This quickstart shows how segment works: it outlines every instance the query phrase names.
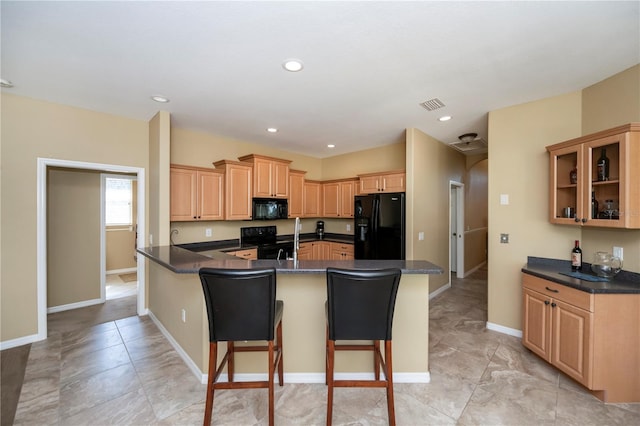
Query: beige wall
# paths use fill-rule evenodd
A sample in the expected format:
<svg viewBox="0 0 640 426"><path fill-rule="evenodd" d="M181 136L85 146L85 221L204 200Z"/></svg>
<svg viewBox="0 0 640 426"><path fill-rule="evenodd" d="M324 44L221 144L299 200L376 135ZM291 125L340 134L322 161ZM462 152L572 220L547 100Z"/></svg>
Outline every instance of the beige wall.
<svg viewBox="0 0 640 426"><path fill-rule="evenodd" d="M1 242L0 337L3 342L37 333L36 241L37 157L107 164L113 164L146 168L148 156L148 122L130 119L2 93L1 128L2 155L1 160L2 185Z"/></svg>
<svg viewBox="0 0 640 426"><path fill-rule="evenodd" d="M488 199L488 159L484 159L474 162L467 170L465 174L465 218L464 241L464 268L465 274L487 262L487 255L488 211L487 205ZM469 158L467 158L467 164L469 164Z"/></svg>
<svg viewBox="0 0 640 426"><path fill-rule="evenodd" d="M47 250L48 254L47 265L47 307L54 307L101 298L100 257L100 174L92 171L50 168L48 172L47 210Z"/></svg>
<svg viewBox="0 0 640 426"><path fill-rule="evenodd" d="M462 182L465 171L465 156L417 129L407 129L406 154L407 188L407 259L428 260L442 268L446 272L441 275L430 276L430 291L433 292L449 282L449 211L450 181ZM421 241L417 238L419 232L424 232L426 238Z"/></svg>
<svg viewBox="0 0 640 426"><path fill-rule="evenodd" d="M151 237L152 243L148 238L144 245L169 245L169 231L170 197L169 193L170 185L170 114L160 110L150 121L148 125L149 137L148 145L149 175L149 221L148 232Z"/></svg>
<svg viewBox="0 0 640 426"><path fill-rule="evenodd" d="M406 154L405 141L401 142L351 153L325 158L322 161L322 179L326 180L355 177L359 174L372 173L383 171L402 170L406 167L405 160Z"/></svg>
<svg viewBox="0 0 640 426"><path fill-rule="evenodd" d="M527 261L527 255L568 260L573 241L580 238L580 228L551 225L548 220L548 155L544 146L580 136L581 120L581 92L574 92L568 94L489 112L489 178L488 193L489 223L488 298L488 322L515 329L521 329L521 300L520 271ZM509 244L501 244L498 239L501 233L509 234ZM509 205L500 205L500 194L509 195Z"/></svg>
<svg viewBox="0 0 640 426"><path fill-rule="evenodd" d="M640 122L640 64L628 69L586 88L582 92L582 136L632 122Z"/></svg>
<svg viewBox="0 0 640 426"><path fill-rule="evenodd" d="M586 262L590 261L593 253L599 250L611 252L613 244L624 247L624 269L640 273L640 230L613 230L556 225L548 223L548 157L545 146L618 125L640 120L640 66L635 66L581 91L489 112L489 278L488 322L515 329L521 329L521 306L520 269L526 262L527 255L568 260L573 240L580 240ZM499 194L510 194L510 206L499 205ZM499 244L499 233L510 233L510 244Z"/></svg>

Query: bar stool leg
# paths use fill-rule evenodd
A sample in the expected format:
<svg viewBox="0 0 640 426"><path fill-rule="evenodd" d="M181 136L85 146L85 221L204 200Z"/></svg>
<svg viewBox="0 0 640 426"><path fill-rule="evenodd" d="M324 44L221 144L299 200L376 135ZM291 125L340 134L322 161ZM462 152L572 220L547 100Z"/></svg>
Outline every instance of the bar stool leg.
<svg viewBox="0 0 640 426"><path fill-rule="evenodd" d="M209 426L211 422L213 405L214 393L214 382L216 374L217 366L217 343L213 342L210 342L209 357L208 377L207 384L207 392L205 408L204 426Z"/></svg>
<svg viewBox="0 0 640 426"><path fill-rule="evenodd" d="M395 415L394 402L393 383L392 360L392 342L389 340L385 340L385 363L386 367L385 374L387 382L387 402L388 408L389 426L395 426Z"/></svg>
<svg viewBox="0 0 640 426"><path fill-rule="evenodd" d="M278 348L280 355L279 363L278 368L278 372L279 386L283 386L284 381L283 380L283 352L282 329L282 322L279 322L276 330L277 338Z"/></svg>
<svg viewBox="0 0 640 426"><path fill-rule="evenodd" d="M335 342L331 340L327 340L327 364L326 379L328 387L327 408L327 416L326 425L331 426L332 424L333 393L334 389L334 364L335 346Z"/></svg>
<svg viewBox="0 0 640 426"><path fill-rule="evenodd" d="M234 379L234 371L235 361L234 363L235 357L234 358L235 353L235 349L234 342L232 341L228 341L227 344L227 348L228 356L227 365L228 381L233 383Z"/></svg>
<svg viewBox="0 0 640 426"><path fill-rule="evenodd" d="M268 406L269 425L272 426L274 425L274 345L273 341L268 341L268 360L269 364L268 383Z"/></svg>
<svg viewBox="0 0 640 426"><path fill-rule="evenodd" d="M376 381L380 380L380 360L379 356L380 352L380 341L374 339L373 344L374 349L373 352L373 361L374 377Z"/></svg>

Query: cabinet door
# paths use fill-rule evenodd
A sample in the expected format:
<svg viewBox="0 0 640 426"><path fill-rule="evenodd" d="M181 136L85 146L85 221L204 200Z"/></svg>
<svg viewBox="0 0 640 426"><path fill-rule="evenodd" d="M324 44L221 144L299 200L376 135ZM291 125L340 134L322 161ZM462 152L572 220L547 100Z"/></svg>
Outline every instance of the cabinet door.
<svg viewBox="0 0 640 426"><path fill-rule="evenodd" d="M581 225L581 219L585 217L584 202L585 190L583 189L584 181L583 177L588 171L584 170L583 151L580 146L571 146L550 152L550 184L549 217L551 223ZM577 169L577 180L572 183L570 175L573 168ZM572 208L574 213L571 215L565 215L565 208Z"/></svg>
<svg viewBox="0 0 640 426"><path fill-rule="evenodd" d="M304 184L303 211L303 217L320 217L322 210L322 199L321 184L316 182L306 182L306 180Z"/></svg>
<svg viewBox="0 0 640 426"><path fill-rule="evenodd" d="M192 221L197 219L197 175L196 171L192 170L176 168L170 168L170 221Z"/></svg>
<svg viewBox="0 0 640 426"><path fill-rule="evenodd" d="M301 260L312 260L313 258L313 244L311 243L301 243L298 252L298 259Z"/></svg>
<svg viewBox="0 0 640 426"><path fill-rule="evenodd" d="M326 260L330 259L331 253L330 243L322 241L320 242L316 242L312 243L312 260Z"/></svg>
<svg viewBox="0 0 640 426"><path fill-rule="evenodd" d="M588 215L588 221L584 224L594 226L616 228L625 226L625 218L632 217L623 213L628 213L627 206L627 198L625 194L625 159L623 158L626 145L626 138L628 133L600 139L584 144L586 178L583 186L584 191L585 207L590 206L592 191L598 203L598 212L596 216ZM608 175L606 180L599 180L597 164L603 152L609 160ZM607 201L611 201L613 208L607 210Z"/></svg>
<svg viewBox="0 0 640 426"><path fill-rule="evenodd" d="M381 187L382 191L387 192L403 192L406 190L405 179L405 173L395 173L381 176Z"/></svg>
<svg viewBox="0 0 640 426"><path fill-rule="evenodd" d="M253 197L263 197L268 198L273 197L272 186L272 162L264 159L254 159L253 178L254 192Z"/></svg>
<svg viewBox="0 0 640 426"><path fill-rule="evenodd" d="M250 166L242 166L230 164L226 167L225 180L225 187L226 191L225 202L226 220L244 220L251 219L252 209L251 183L252 181L251 177L252 169Z"/></svg>
<svg viewBox="0 0 640 426"><path fill-rule="evenodd" d="M289 218L302 217L304 213L303 207L304 195L304 174L291 172L289 176L290 183L289 188L288 211Z"/></svg>
<svg viewBox="0 0 640 426"><path fill-rule="evenodd" d="M224 220L224 174L216 172L206 172L200 171L197 173L198 179L198 219L203 220Z"/></svg>
<svg viewBox="0 0 640 426"><path fill-rule="evenodd" d="M551 304L552 320L552 333L553 337L551 363L579 382L590 388L591 372L593 359L592 340L592 332L593 314L558 300L554 299Z"/></svg>
<svg viewBox="0 0 640 426"><path fill-rule="evenodd" d="M343 218L354 218L354 182L349 181L340 183L340 211L339 216Z"/></svg>
<svg viewBox="0 0 640 426"><path fill-rule="evenodd" d="M333 182L329 183L322 183L323 195L323 217L339 217L340 193L339 186L339 182Z"/></svg>
<svg viewBox="0 0 640 426"><path fill-rule="evenodd" d="M272 192L274 197L280 198L284 198L288 197L289 193L289 165L287 164L277 162L273 162L272 167Z"/></svg>
<svg viewBox="0 0 640 426"><path fill-rule="evenodd" d="M360 178L360 193L363 194L378 193L381 186L379 182L380 178L379 176L368 176Z"/></svg>
<svg viewBox="0 0 640 426"><path fill-rule="evenodd" d="M523 287L523 332L522 341L523 345L550 363L551 357L551 341L550 312L548 308L551 302L550 298L544 295Z"/></svg>

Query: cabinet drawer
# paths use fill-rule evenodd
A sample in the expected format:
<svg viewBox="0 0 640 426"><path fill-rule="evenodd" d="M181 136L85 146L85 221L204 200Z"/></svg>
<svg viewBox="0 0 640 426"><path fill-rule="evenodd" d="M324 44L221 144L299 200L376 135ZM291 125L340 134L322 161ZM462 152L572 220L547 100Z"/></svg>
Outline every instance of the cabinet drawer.
<svg viewBox="0 0 640 426"><path fill-rule="evenodd" d="M594 311L594 295L590 293L582 291L566 286L523 273L522 278L523 287L525 287L545 295L551 298L557 299L574 306L592 312Z"/></svg>

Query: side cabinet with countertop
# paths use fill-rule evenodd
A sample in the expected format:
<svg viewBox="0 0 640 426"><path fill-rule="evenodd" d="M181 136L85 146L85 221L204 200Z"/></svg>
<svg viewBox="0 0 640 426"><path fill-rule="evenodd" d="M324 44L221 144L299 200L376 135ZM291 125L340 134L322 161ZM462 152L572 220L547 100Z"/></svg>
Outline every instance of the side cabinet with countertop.
<svg viewBox="0 0 640 426"><path fill-rule="evenodd" d="M523 333L522 342L524 346L589 389L600 399L606 402L640 402L640 294L593 293L524 273L522 277L523 303Z"/></svg>

